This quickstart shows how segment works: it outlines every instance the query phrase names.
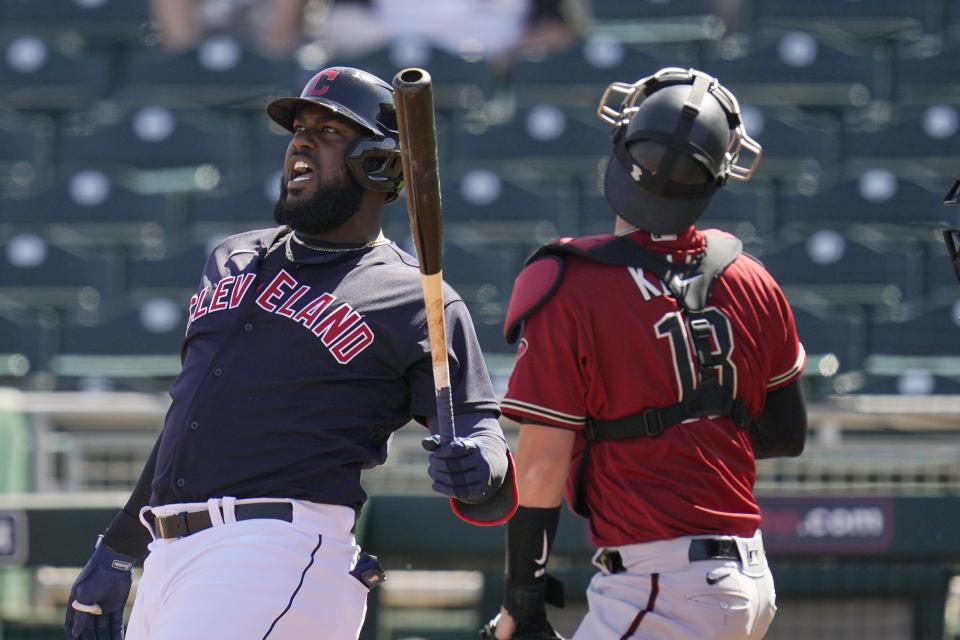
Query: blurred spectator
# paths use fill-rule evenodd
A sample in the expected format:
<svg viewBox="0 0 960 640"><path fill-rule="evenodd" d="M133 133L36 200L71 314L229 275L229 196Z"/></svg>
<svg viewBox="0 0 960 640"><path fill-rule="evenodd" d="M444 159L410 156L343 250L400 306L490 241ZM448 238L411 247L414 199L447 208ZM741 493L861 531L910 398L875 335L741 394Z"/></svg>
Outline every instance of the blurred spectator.
<svg viewBox="0 0 960 640"><path fill-rule="evenodd" d="M274 58L290 58L303 40L305 12L312 0L151 0L151 13L161 30L164 48L172 54L194 48L207 33L213 32L246 33L261 54Z"/></svg>
<svg viewBox="0 0 960 640"><path fill-rule="evenodd" d="M509 60L532 51L541 54L569 45L582 31L587 13L586 0L445 0L441 2L427 2L423 0L332 0L320 11L311 15L307 32L323 46L328 55L360 56L403 39L414 38L461 56L489 59L495 61Z"/></svg>

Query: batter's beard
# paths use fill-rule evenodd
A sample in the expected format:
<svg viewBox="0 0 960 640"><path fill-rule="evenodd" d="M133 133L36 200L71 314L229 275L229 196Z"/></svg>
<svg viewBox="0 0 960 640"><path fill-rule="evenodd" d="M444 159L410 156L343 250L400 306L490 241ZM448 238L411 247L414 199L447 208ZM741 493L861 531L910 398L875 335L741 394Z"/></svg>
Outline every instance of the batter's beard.
<svg viewBox="0 0 960 640"><path fill-rule="evenodd" d="M353 179L347 178L344 184L335 184L319 185L312 196L308 200L301 202L291 202L287 200L287 186L281 178L280 196L273 209L273 217L278 224L288 226L296 231L309 235L320 235L338 228L358 211L364 192L363 188Z"/></svg>

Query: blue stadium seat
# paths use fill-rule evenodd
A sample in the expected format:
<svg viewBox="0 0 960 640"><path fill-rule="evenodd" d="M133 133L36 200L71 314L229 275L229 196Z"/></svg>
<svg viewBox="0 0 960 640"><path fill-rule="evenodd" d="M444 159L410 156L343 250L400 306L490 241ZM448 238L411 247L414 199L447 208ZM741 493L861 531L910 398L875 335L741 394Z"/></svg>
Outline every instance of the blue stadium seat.
<svg viewBox="0 0 960 640"><path fill-rule="evenodd" d="M124 356L129 355L147 355L170 356L178 353L186 325L187 301L155 298L113 317L96 324L87 326L77 324L64 326L61 330L61 344L58 351L60 355Z"/></svg>
<svg viewBox="0 0 960 640"><path fill-rule="evenodd" d="M953 45L932 56L926 49L920 51L904 50L894 60L894 71L896 79L895 98L898 104L925 106L938 103L960 104L960 80L956 73L956 61L960 50L960 46Z"/></svg>
<svg viewBox="0 0 960 640"><path fill-rule="evenodd" d="M928 176L932 173L945 176L944 182L956 175L960 162L960 149L956 143L958 130L960 126L960 114L956 105L934 104L914 109L907 109L892 122L887 124L867 123L857 127L850 127L843 132L842 155L850 170L859 171L870 166L879 166L887 168L901 176Z"/></svg>
<svg viewBox="0 0 960 640"><path fill-rule="evenodd" d="M797 28L814 30L833 37L840 32L859 38L892 37L915 37L924 26L927 9L926 3L909 0L871 0L867 2L852 1L840 2L833 0L764 0L754 3L756 26L762 28Z"/></svg>
<svg viewBox="0 0 960 640"><path fill-rule="evenodd" d="M697 224L698 228L717 228L736 235L746 242L757 236L764 236L771 233L773 224L771 198L762 184L741 185L729 182L725 187L719 190ZM580 222L578 234L587 235L612 233L615 213L603 195L595 190L590 190L579 200Z"/></svg>
<svg viewBox="0 0 960 640"><path fill-rule="evenodd" d="M930 299L949 301L957 299L960 291L960 284L952 268L944 245L938 242L922 245L926 250L924 260L923 280L926 294Z"/></svg>
<svg viewBox="0 0 960 640"><path fill-rule="evenodd" d="M692 66L692 60L683 61L660 58L634 46L627 45L611 35L596 34L579 44L541 60L521 60L512 69L511 82L521 106L527 106L543 103L551 103L573 108L580 108L590 112L595 111L605 89L613 82L632 83L665 67L672 66Z"/></svg>
<svg viewBox="0 0 960 640"><path fill-rule="evenodd" d="M364 69L390 83L399 70L409 67L419 67L428 70L433 81L434 102L438 108L462 107L465 100L475 100L490 90L494 81L488 62L480 57L465 58L451 53L441 48L431 46L429 42L410 38L397 41L389 47L361 56L354 57L338 55L328 65L344 65Z"/></svg>
<svg viewBox="0 0 960 640"><path fill-rule="evenodd" d="M138 169L190 168L205 165L216 167L220 174L229 175L247 165L249 147L244 138L241 123L227 113L202 110L172 109L157 105L128 109L120 107L105 109L102 105L89 112L71 114L64 122L57 156L60 166L74 169L78 167L94 167L113 174L122 174ZM187 171L185 180L189 189L194 177L192 171Z"/></svg>
<svg viewBox="0 0 960 640"><path fill-rule="evenodd" d="M831 355L835 356L838 367L836 371L847 371L859 369L862 363L865 337L862 318L859 314L825 311L793 304L792 307L799 336L808 356L810 362Z"/></svg>
<svg viewBox="0 0 960 640"><path fill-rule="evenodd" d="M778 208L778 223L782 225L794 225L807 228L827 226L840 227L852 225L889 225L901 237L905 234L927 238L931 229L944 226L947 220L956 221L957 211L943 206L943 193L906 180L899 179L887 169L874 168L863 173L858 179L845 181L812 195L780 194Z"/></svg>
<svg viewBox="0 0 960 640"><path fill-rule="evenodd" d="M0 314L0 378L7 374L22 375L29 371L44 370L54 342L51 328L43 325L35 320L31 321ZM16 357L26 358L26 363Z"/></svg>
<svg viewBox="0 0 960 640"><path fill-rule="evenodd" d="M740 104L747 133L762 146L763 154L757 173L757 178L796 178L803 174L818 176L822 174L831 175L835 170L839 157L839 122L835 119L824 116L817 117L801 113L793 108L764 108L749 104Z"/></svg>
<svg viewBox="0 0 960 640"><path fill-rule="evenodd" d="M0 111L0 193L19 193L28 192L44 182L51 170L53 135L53 122L44 116L25 116L9 111Z"/></svg>
<svg viewBox="0 0 960 640"><path fill-rule="evenodd" d="M712 58L701 63L703 70L716 77L735 94L741 103L795 107L845 108L851 106L862 106L877 97L873 79L875 74L875 59L870 51L845 51L806 32L791 32L782 35L778 40L756 49L741 57L729 60Z"/></svg>
<svg viewBox="0 0 960 640"><path fill-rule="evenodd" d="M505 231L515 222L518 232L539 226L544 227L540 234L557 235L562 232L573 233L577 228L577 213L561 187L535 190L512 183L501 174L487 169L472 169L464 174L459 181L445 183L442 187L444 217L449 223L467 225L477 232L482 232L485 228L489 232Z"/></svg>
<svg viewBox="0 0 960 640"><path fill-rule="evenodd" d="M244 226L248 228L273 226L272 211L279 194L281 174L281 161L278 160L275 165L264 168L251 179L238 185L234 182L221 184L219 188L208 192L198 192L191 194L189 205L189 218L192 224L199 225L209 224L230 227Z"/></svg>
<svg viewBox="0 0 960 640"><path fill-rule="evenodd" d="M58 307L69 310L93 312L110 303L117 288L118 269L111 256L94 254L78 255L48 244L41 237L28 233L22 233L5 240L0 246L0 306L36 308Z"/></svg>
<svg viewBox="0 0 960 640"><path fill-rule="evenodd" d="M131 41L142 38L150 20L148 2L121 0L100 0L95 2L74 0L4 0L0 5L0 23L14 31L37 30L49 35L78 34L88 39L102 40L106 42Z"/></svg>
<svg viewBox="0 0 960 640"><path fill-rule="evenodd" d="M0 58L0 106L13 108L58 111L81 108L106 94L109 85L111 70L110 61L104 56L83 50L62 49L58 42L22 32L14 36L0 37L0 50L3 54Z"/></svg>
<svg viewBox="0 0 960 640"><path fill-rule="evenodd" d="M84 170L71 175L60 185L29 198L0 200L1 223L11 223L19 229L29 229L47 234L54 225L70 233L88 237L93 242L109 242L136 243L142 236L160 233L168 221L169 202L163 194L146 195L135 192L110 179L104 174L95 170Z"/></svg>
<svg viewBox="0 0 960 640"><path fill-rule="evenodd" d="M891 305L916 296L920 288L913 254L899 244L887 249L873 248L851 238L847 238L834 230L822 229L797 242L792 242L759 256L768 270L789 293L799 298L808 293L824 301L850 305Z"/></svg>
<svg viewBox="0 0 960 640"><path fill-rule="evenodd" d="M138 257L130 259L126 266L126 288L129 300L140 303L153 298L164 297L179 301L188 300L195 290L199 282L203 267L210 252L206 244L192 244L178 251L169 253L158 258Z"/></svg>
<svg viewBox="0 0 960 640"><path fill-rule="evenodd" d="M954 302L925 309L918 313L905 319L882 319L874 323L870 329L870 353L874 355L883 355L929 357L960 357L960 303Z"/></svg>
<svg viewBox="0 0 960 640"><path fill-rule="evenodd" d="M926 369L909 369L898 375L866 375L863 384L851 390L852 393L868 395L898 395L915 396L938 395L960 395L960 381L953 377L942 375L937 375Z"/></svg>
<svg viewBox="0 0 960 640"><path fill-rule="evenodd" d="M278 95L298 95L301 85L296 65L291 62L278 62L267 59L247 48L240 42L227 36L218 35L209 37L195 50L172 56L164 53L157 47L138 49L130 54L122 68L122 82L115 96L133 104L164 104L170 106L215 106L256 110L261 112L270 97Z"/></svg>
<svg viewBox="0 0 960 640"><path fill-rule="evenodd" d="M552 104L540 104L523 111L505 123L479 128L456 127L452 132L451 154L460 171L476 166L491 167L518 178L553 180L595 175L599 161L610 154L609 130L590 112L568 112Z"/></svg>

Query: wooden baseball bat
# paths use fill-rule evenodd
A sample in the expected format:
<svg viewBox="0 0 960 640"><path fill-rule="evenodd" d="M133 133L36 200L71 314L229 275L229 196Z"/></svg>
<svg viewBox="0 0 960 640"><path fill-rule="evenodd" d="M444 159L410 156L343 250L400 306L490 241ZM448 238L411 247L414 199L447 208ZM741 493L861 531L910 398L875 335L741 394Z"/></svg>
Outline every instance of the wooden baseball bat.
<svg viewBox="0 0 960 640"><path fill-rule="evenodd" d="M420 266L421 280L424 296L436 399L438 430L442 443L450 443L455 437L455 432L445 330L442 271L442 215L432 85L431 77L427 71L419 68L407 68L397 73L393 80L396 104L403 174L409 222Z"/></svg>

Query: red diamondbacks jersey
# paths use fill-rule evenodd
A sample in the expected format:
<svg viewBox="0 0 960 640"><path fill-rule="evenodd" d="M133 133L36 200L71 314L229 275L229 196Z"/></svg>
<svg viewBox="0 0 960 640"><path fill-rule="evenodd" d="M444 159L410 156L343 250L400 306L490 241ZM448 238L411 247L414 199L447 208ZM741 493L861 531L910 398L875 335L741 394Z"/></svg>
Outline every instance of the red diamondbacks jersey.
<svg viewBox="0 0 960 640"><path fill-rule="evenodd" d="M677 303L657 278L637 268L607 265L568 255L562 281L556 293L527 320L501 411L515 420L579 431L570 463L567 497L569 502L584 443L582 433L587 418L615 419L681 401L684 387L694 387L699 379L697 358ZM585 474L586 495L591 509L590 526L596 546L615 546L701 534L752 536L762 519L753 494L755 463L748 435L727 417L710 417L670 427L662 435L594 444ZM741 254L714 284L706 309L717 332L714 346L727 356L719 375L733 377L736 398L744 400L753 416L762 414L767 393L793 382L800 375L805 359L789 304L773 277L756 261ZM640 231L629 237L680 262L703 250L704 236L693 228L672 240L655 239Z"/></svg>

